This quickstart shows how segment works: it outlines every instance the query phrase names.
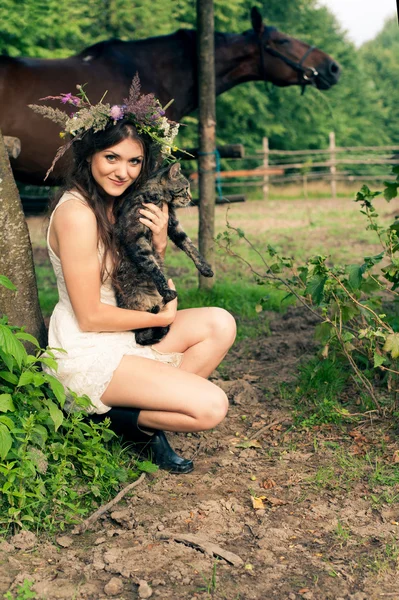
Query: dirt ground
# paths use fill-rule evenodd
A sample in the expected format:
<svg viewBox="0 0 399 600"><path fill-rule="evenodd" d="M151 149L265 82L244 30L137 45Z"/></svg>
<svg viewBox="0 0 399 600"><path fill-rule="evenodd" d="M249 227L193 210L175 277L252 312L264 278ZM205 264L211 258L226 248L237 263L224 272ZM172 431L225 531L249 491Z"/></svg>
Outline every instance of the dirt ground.
<svg viewBox="0 0 399 600"><path fill-rule="evenodd" d="M0 544L0 593L16 590L25 579L33 580L35 595L16 598L96 600L113 597L122 600L155 597L163 599L188 600L212 598L228 600L305 599L321 600L399 598L398 575L391 562L375 561L398 536L397 506L386 504L376 508L371 505L367 487L361 480L348 488L343 480L336 486L313 486L314 475L330 465L333 455L327 442L332 440L342 448L354 447L351 432L329 426L303 430L293 427L292 403L284 392L284 385L292 381L299 362L314 350L313 334L314 317L299 308L290 308L285 315L265 314L270 323L270 337L237 343L222 367L223 380L216 372L213 380L226 391L231 401L230 413L224 423L214 431L190 436L170 435L172 445L184 455L194 457L195 469L190 475L176 476L160 471L147 477L133 493L98 521L93 530L75 536L68 531L52 539L38 538L32 534L18 535ZM370 441L375 433L375 426L366 423L361 434ZM189 535L184 544L179 536Z"/></svg>
<svg viewBox="0 0 399 600"><path fill-rule="evenodd" d="M172 446L185 456L194 458L196 468L191 474L178 476L159 471L147 476L135 490L96 523L93 529L79 535L67 531L51 538L24 533L0 543L0 594L12 599L79 600L158 598L166 600L297 600L356 600L399 599L398 555L399 489L389 490L383 500L384 487L380 485L377 498L370 486L364 457L365 449L380 444L388 462L395 453L396 441L393 423L365 420L355 425L300 427L294 423L293 400L298 365L314 354L314 317L299 307L290 307L285 314L262 312L259 318L269 321L270 336L238 341L212 379L228 393L231 405L228 417L216 430L200 434L170 436ZM15 592L26 579L32 581L34 594Z"/></svg>

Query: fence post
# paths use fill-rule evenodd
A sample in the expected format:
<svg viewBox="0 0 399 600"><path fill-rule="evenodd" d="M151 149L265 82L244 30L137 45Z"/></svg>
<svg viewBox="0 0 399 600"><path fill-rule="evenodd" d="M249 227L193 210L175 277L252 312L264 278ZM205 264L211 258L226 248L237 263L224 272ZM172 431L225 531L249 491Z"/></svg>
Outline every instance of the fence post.
<svg viewBox="0 0 399 600"><path fill-rule="evenodd" d="M330 132L329 135L330 162L330 172L331 194L333 199L337 198L336 197L336 158L335 147L336 149L335 140L335 132Z"/></svg>
<svg viewBox="0 0 399 600"><path fill-rule="evenodd" d="M269 145L268 138L264 136L263 141L263 167L267 169L269 166ZM267 201L269 196L269 175L265 174L263 178L263 198L266 202Z"/></svg>

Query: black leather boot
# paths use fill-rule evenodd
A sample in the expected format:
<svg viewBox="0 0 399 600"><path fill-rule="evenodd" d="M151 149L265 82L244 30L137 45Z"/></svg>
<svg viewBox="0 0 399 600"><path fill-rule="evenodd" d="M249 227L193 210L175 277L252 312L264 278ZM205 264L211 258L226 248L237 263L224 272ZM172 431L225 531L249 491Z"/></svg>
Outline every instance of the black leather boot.
<svg viewBox="0 0 399 600"><path fill-rule="evenodd" d="M122 437L124 441L134 445L139 454L143 454L148 457L160 468L176 474L192 472L194 466L192 460L182 458L176 454L169 444L164 432L159 430L150 430L146 431L142 430L138 424L138 417L141 409L129 408L121 408L111 408L107 413L99 415L97 414L89 415L90 419L97 423L102 421L108 417L111 421L111 428L117 435Z"/></svg>

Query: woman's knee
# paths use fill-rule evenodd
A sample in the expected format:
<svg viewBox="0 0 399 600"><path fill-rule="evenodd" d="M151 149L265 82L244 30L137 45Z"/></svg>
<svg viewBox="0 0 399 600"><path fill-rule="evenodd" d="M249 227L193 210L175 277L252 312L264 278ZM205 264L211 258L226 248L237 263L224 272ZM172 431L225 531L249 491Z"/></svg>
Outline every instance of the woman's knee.
<svg viewBox="0 0 399 600"><path fill-rule="evenodd" d="M211 330L212 336L219 340L223 340L229 347L233 344L236 336L236 323L234 317L226 310L218 307L214 307L210 310L209 325Z"/></svg>
<svg viewBox="0 0 399 600"><path fill-rule="evenodd" d="M214 389L211 394L207 394L207 402L202 404L198 418L201 425L201 429L206 430L216 427L225 417L228 411L229 403L227 396L222 389L214 385Z"/></svg>

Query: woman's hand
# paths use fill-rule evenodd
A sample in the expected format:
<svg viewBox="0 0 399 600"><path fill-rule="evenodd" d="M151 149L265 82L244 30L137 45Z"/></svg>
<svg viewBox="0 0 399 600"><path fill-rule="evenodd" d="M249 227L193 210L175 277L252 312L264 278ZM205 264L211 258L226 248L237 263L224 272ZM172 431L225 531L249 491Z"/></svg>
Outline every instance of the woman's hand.
<svg viewBox="0 0 399 600"><path fill-rule="evenodd" d="M153 234L153 242L154 248L161 257L164 258L168 238L167 234L168 224L168 205L164 203L161 210L156 204L149 203L144 205L145 207L139 210L143 216L139 219L141 223L149 227Z"/></svg>
<svg viewBox="0 0 399 600"><path fill-rule="evenodd" d="M172 324L176 316L177 308L177 298L176 298L168 302L157 316L161 321L160 326L166 326ZM169 288L173 290L177 290L176 289L172 280L173 279L169 279L168 284Z"/></svg>

